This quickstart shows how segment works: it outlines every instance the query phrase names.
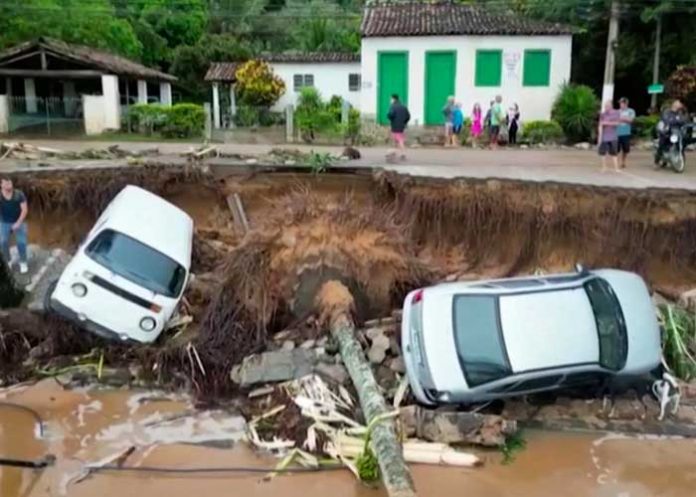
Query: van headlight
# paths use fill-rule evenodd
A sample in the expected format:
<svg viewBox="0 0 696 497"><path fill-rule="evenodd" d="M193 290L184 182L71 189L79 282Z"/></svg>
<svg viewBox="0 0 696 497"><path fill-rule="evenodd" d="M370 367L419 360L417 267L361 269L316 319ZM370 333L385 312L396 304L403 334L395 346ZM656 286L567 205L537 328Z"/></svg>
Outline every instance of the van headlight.
<svg viewBox="0 0 696 497"><path fill-rule="evenodd" d="M139 327L144 331L149 332L153 331L156 327L156 322L154 318L150 317L144 317L140 322Z"/></svg>
<svg viewBox="0 0 696 497"><path fill-rule="evenodd" d="M74 295L81 298L87 295L87 288L84 284L80 283L73 283L75 284L71 285L71 289Z"/></svg>

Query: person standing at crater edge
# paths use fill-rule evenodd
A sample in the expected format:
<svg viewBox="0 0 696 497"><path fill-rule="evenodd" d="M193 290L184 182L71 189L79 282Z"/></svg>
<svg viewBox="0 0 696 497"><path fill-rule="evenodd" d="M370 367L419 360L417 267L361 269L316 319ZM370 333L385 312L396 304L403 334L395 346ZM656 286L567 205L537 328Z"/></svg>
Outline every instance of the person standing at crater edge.
<svg viewBox="0 0 696 497"><path fill-rule="evenodd" d="M14 188L12 180L8 177L3 177L0 181L0 247L6 263L11 267L10 248L10 238L14 233L19 255L19 263L20 273L24 274L28 272L27 249L27 226L25 221L28 213L28 205L26 197L22 191Z"/></svg>

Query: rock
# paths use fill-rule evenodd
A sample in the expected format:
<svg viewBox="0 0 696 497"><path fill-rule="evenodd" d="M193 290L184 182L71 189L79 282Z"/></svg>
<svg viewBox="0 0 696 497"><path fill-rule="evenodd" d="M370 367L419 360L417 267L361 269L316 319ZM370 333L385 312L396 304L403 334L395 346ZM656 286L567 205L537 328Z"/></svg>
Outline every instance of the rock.
<svg viewBox="0 0 696 497"><path fill-rule="evenodd" d="M404 361L402 357L394 357L389 363L389 368L396 373L403 374L405 373L405 366Z"/></svg>
<svg viewBox="0 0 696 497"><path fill-rule="evenodd" d="M317 340L316 344L317 348L325 348L328 342L328 337L325 336Z"/></svg>
<svg viewBox="0 0 696 497"><path fill-rule="evenodd" d="M334 381L340 384L346 384L349 378L348 373L346 369L343 365L337 364L329 365L331 364L319 363L315 368L315 372L321 376L325 377Z"/></svg>
<svg viewBox="0 0 696 497"><path fill-rule="evenodd" d="M250 165L254 165L258 164L258 160L254 158L250 158L245 160L246 164Z"/></svg>
<svg viewBox="0 0 696 497"><path fill-rule="evenodd" d="M573 146L577 149L584 150L590 150L591 148L591 144L588 142L581 142L576 144Z"/></svg>
<svg viewBox="0 0 696 497"><path fill-rule="evenodd" d="M529 149L529 146L525 144L521 144L523 145L520 145L520 149L525 150Z"/></svg>
<svg viewBox="0 0 696 497"><path fill-rule="evenodd" d="M386 351L390 348L390 343L389 338L383 335L377 335L373 340L370 349L368 353L368 358L372 364L381 364L384 360L386 356Z"/></svg>
<svg viewBox="0 0 696 497"><path fill-rule="evenodd" d="M291 340L286 340L282 345L281 350L286 351L290 351L294 349L295 347L295 343Z"/></svg>
<svg viewBox="0 0 696 497"><path fill-rule="evenodd" d="M285 160L284 165L289 166L295 166L297 163L297 161L295 160Z"/></svg>
<svg viewBox="0 0 696 497"><path fill-rule="evenodd" d="M394 356L399 357L402 355L399 341L395 336L391 336L390 338L389 336L390 344L390 350L389 348L390 353Z"/></svg>
<svg viewBox="0 0 696 497"><path fill-rule="evenodd" d="M312 339L308 339L310 340L307 340L300 345L300 348L307 350L311 349L315 346L316 342L316 341Z"/></svg>
<svg viewBox="0 0 696 497"><path fill-rule="evenodd" d="M318 359L314 351L296 348L292 350L281 350L252 355L245 358L240 367L233 368L231 374L231 380L243 387L250 386L255 384L284 381L300 378L312 372Z"/></svg>
<svg viewBox="0 0 696 497"><path fill-rule="evenodd" d="M507 437L517 432L517 423L513 420L509 420L497 415L486 415L478 413L427 409L417 406L407 406L400 409L400 416L407 436L412 436L429 441L451 444L460 443L474 444L489 447L499 447L504 445Z"/></svg>
<svg viewBox="0 0 696 497"><path fill-rule="evenodd" d="M384 334L384 329L380 327L372 327L374 328L369 328L365 330L365 336L371 340L369 341L374 341L377 337L385 335Z"/></svg>

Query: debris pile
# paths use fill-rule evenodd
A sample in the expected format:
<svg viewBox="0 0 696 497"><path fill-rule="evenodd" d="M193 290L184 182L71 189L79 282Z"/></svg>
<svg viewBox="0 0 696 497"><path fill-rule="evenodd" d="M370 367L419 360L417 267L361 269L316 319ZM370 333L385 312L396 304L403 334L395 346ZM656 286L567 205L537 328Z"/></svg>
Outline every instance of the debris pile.
<svg viewBox="0 0 696 497"><path fill-rule="evenodd" d="M159 149L156 147L128 150L123 148L117 144L101 149L96 149L90 148L79 151L70 151L18 142L5 142L0 145L0 160L7 158L22 160L33 160L33 161L46 159L69 160L103 160L126 159L139 159L147 157L154 157L160 155Z"/></svg>

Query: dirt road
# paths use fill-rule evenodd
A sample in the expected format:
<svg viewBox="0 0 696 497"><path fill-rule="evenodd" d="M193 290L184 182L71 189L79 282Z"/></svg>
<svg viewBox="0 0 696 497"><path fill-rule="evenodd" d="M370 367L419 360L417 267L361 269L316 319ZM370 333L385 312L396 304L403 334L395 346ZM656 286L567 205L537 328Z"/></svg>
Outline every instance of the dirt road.
<svg viewBox="0 0 696 497"><path fill-rule="evenodd" d="M310 497L326 495L329 487L333 497L381 497L384 493L360 486L347 471L316 474L278 476L270 482L261 482L262 474L170 475L166 474L114 472L97 473L82 479L84 466L108 460L132 445L137 448L123 463L127 466L184 467L241 467L272 468L279 460L252 453L243 442L237 442L241 433L236 416L202 412L194 416L182 416L192 408L186 397L172 398L157 392L99 391L64 391L51 379L21 392L4 396L0 390L0 399L35 408L45 421L45 435L37 438L33 418L25 412L0 406L0 457L37 458L52 452L57 458L56 465L43 471L0 467L0 496L5 497L121 497L125 495L166 495L170 497L241 495L261 497L282 495L288 497ZM419 496L426 497L456 495L500 497L535 497L543 495L563 495L567 497L653 497L690 497L696 484L693 462L696 458L696 445L691 440L626 438L617 436L557 434L530 432L525 435L527 446L511 464L504 465L498 452L481 452L486 466L471 470L412 465Z"/></svg>
<svg viewBox="0 0 696 497"><path fill-rule="evenodd" d="M488 150L425 148L411 149L405 162L390 165L385 158L389 150L385 148L361 148L362 158L349 163L353 167L383 168L417 176L492 178L502 178L636 188L654 187L696 190L696 155L688 154L686 173L678 174L665 170L654 171L652 163L652 154L648 151L636 151L631 154L628 168L619 172L609 171L605 173L600 172L598 158L594 150L563 149L559 150L521 149L492 151ZM117 142L36 140L25 142L37 145L73 151L112 146ZM194 144L183 143L123 142L118 144L123 148L134 150L158 147L161 154L174 156L190 149ZM264 145L219 144L219 149L223 152L245 154L265 154L273 147ZM339 155L343 148L318 146L288 145L285 147Z"/></svg>

